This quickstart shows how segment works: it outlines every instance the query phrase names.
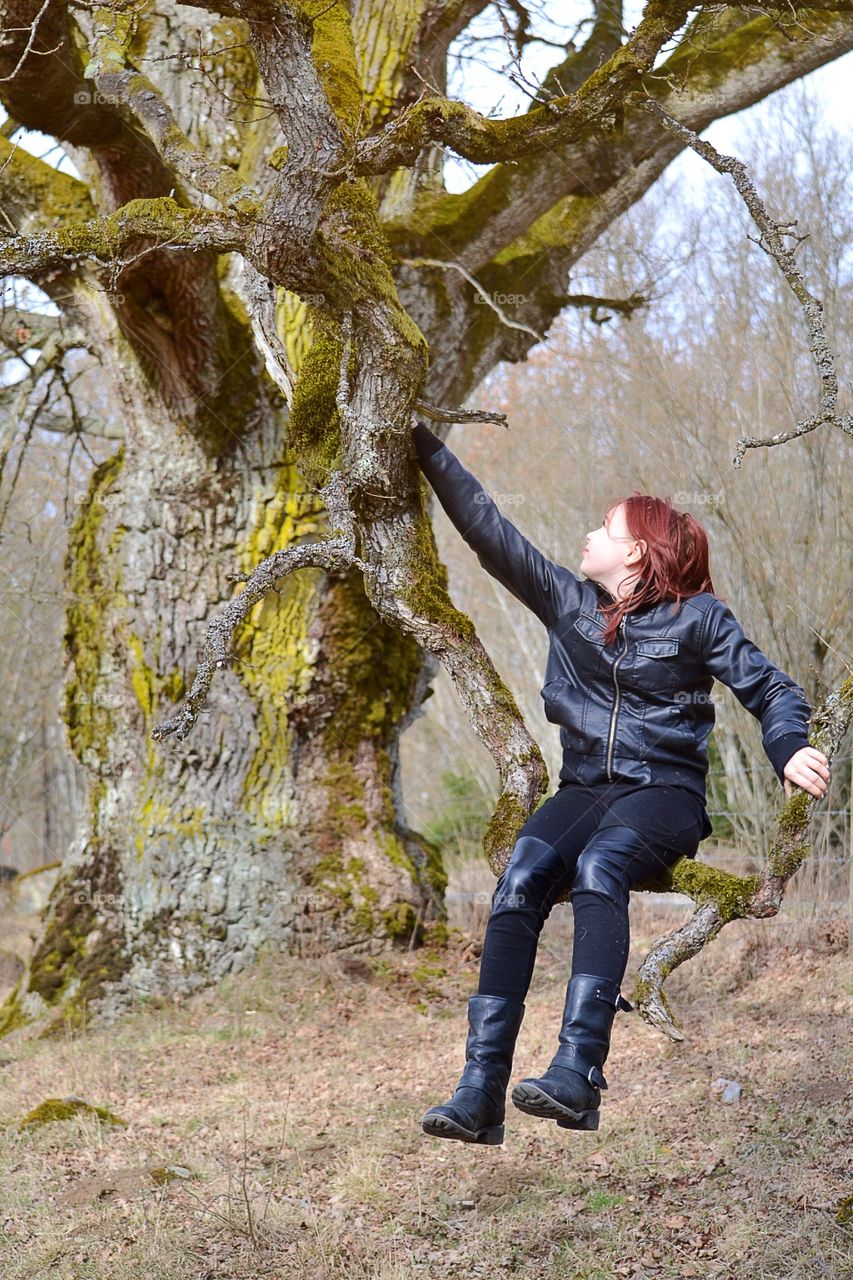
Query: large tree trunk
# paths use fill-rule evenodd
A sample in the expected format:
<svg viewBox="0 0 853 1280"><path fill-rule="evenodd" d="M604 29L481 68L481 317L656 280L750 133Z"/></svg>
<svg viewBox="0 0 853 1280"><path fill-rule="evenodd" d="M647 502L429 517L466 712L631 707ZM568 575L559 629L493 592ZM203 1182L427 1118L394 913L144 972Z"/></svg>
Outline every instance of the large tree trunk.
<svg viewBox="0 0 853 1280"><path fill-rule="evenodd" d="M106 312L86 307L88 325L106 325L102 338L113 386L121 391L127 439L97 470L70 533L67 561L68 606L65 638L69 662L65 712L70 748L92 776L89 803L49 903L44 929L5 1016L6 1025L48 1015L48 1030L92 1012L108 1017L131 996L187 992L251 963L262 946L318 953L337 947L374 950L411 938L442 914L443 875L436 850L400 823L397 744L400 724L422 695L423 667L417 643L382 621L367 603L358 573L332 579L319 569L292 576L256 610L190 739L155 743L150 728L182 698L211 615L239 589L226 575L250 570L274 549L322 531L326 517L281 444L287 408L256 361L254 399L233 409L231 446L212 451L160 400Z"/></svg>

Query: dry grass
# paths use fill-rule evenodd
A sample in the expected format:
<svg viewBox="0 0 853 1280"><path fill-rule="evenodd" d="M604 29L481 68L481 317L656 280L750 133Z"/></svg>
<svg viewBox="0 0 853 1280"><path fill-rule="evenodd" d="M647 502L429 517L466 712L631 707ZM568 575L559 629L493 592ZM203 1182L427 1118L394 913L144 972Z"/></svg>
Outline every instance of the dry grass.
<svg viewBox="0 0 853 1280"><path fill-rule="evenodd" d="M10 1038L3 1042L0 1162L5 1237L2 1280L210 1280L308 1275L348 1280L529 1275L570 1278L841 1277L850 1259L850 1228L838 1221L848 1152L844 1131L849 966L840 925L821 928L783 917L776 922L735 924L690 968L673 976L669 995L688 1040L674 1046L633 1015L617 1017L599 1132L571 1133L508 1107L506 1143L501 1148L480 1148L426 1137L420 1129L421 1113L450 1094L464 1060L465 999L476 987L477 959L464 957L464 935L443 960L412 953L381 959L272 960L180 1006L143 1007L115 1025L51 1043ZM546 927L516 1055L514 1078L543 1069L555 1046L570 944L570 910L556 910ZM105 1127L87 1115L23 1132L16 1124L39 1100L73 1093L112 1109L129 1122L126 1128ZM632 908L634 941L629 979L648 941L680 918L639 897ZM741 1102L724 1106L710 1084L719 1075L742 1083ZM156 1182L151 1169L185 1165L195 1176Z"/></svg>

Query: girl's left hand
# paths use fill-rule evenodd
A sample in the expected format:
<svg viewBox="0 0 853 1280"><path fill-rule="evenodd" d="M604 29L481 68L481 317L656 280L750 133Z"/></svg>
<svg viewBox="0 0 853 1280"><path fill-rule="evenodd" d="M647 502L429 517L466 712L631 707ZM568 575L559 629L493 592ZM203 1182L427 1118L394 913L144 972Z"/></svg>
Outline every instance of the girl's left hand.
<svg viewBox="0 0 853 1280"><path fill-rule="evenodd" d="M790 798L794 793L794 783L818 798L822 798L826 793L830 774L828 758L821 752L814 748L807 746L796 751L784 768L784 786L786 797Z"/></svg>

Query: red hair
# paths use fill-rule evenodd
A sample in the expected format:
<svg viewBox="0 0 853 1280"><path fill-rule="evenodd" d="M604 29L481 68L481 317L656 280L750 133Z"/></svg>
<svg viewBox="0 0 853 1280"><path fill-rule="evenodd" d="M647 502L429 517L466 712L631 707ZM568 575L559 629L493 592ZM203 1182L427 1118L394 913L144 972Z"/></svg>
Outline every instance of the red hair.
<svg viewBox="0 0 853 1280"><path fill-rule="evenodd" d="M631 537L646 542L646 551L638 566L640 581L636 581L633 595L612 605L600 605L608 620L605 627L604 640L606 645L612 644L623 615L645 604L672 599L678 604L683 599L705 591L715 594L709 571L709 552L707 535L701 524L689 513L676 510L669 500L635 492L630 496L611 503L611 509L623 503L627 528Z"/></svg>

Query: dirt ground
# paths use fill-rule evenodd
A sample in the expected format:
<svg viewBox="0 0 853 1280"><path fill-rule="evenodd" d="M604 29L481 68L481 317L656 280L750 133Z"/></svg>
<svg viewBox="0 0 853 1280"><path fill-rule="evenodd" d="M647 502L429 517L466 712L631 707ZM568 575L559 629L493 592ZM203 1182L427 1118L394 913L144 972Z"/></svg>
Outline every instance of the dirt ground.
<svg viewBox="0 0 853 1280"><path fill-rule="evenodd" d="M841 922L803 935L782 917L773 922L737 922L667 985L669 998L686 1040L674 1045L634 1014L617 1014L598 1132L569 1132L508 1106L504 1146L487 1148L428 1137L419 1126L424 1110L449 1098L464 1061L466 996L476 990L478 948L459 932L447 953L401 952L379 958L272 959L182 1003L142 1007L111 1026L51 1041L27 1040L18 1032L0 1042L0 1180L3 1280L126 1280L238 1280L243 1277L425 1278L527 1275L570 1278L773 1277L839 1277L852 1274L849 1097L850 962ZM567 975L566 925L548 921L517 1047L513 1079L543 1071L555 1047ZM46 1098L71 1095L110 1110L127 1123L112 1124L84 1111L60 1122L20 1127L23 1117ZM632 905L632 955L623 989L627 995L648 941L678 921ZM713 1083L721 1076L741 1084L740 1100L726 1105Z"/></svg>

